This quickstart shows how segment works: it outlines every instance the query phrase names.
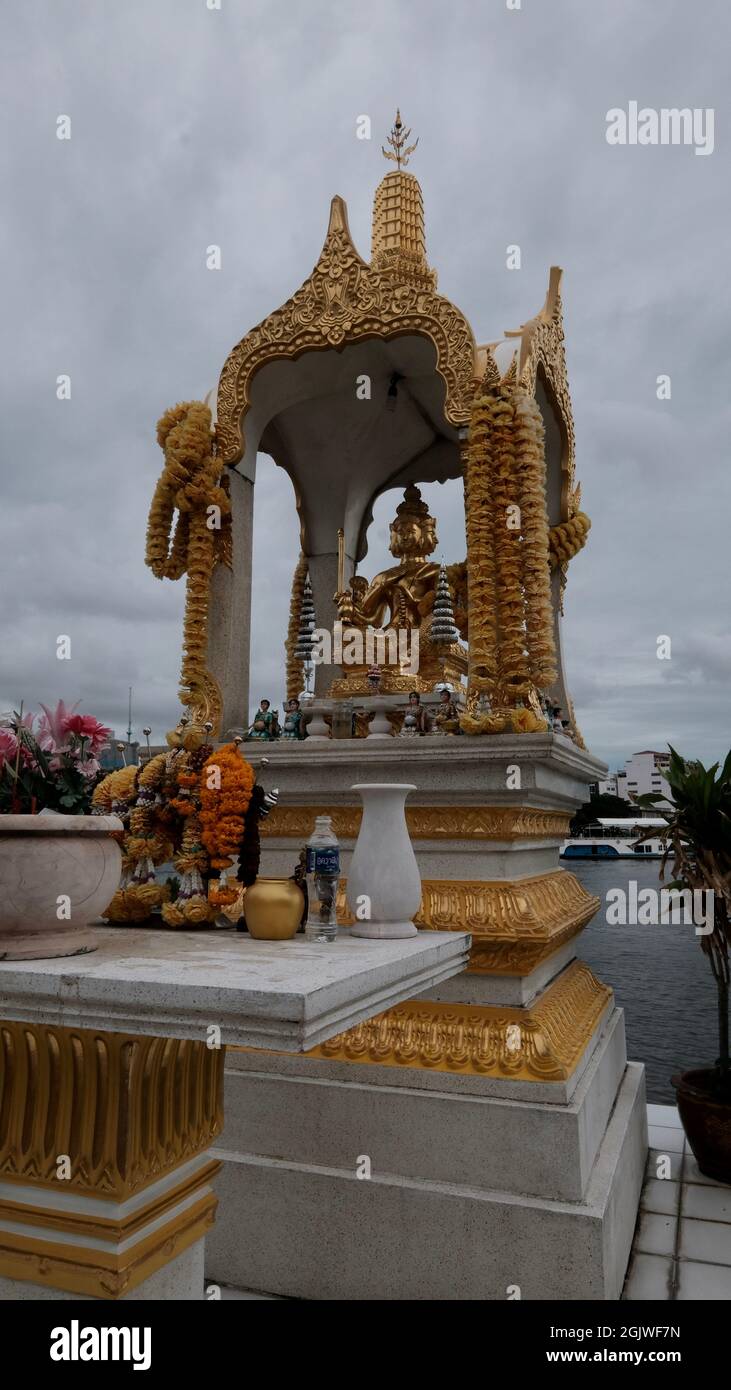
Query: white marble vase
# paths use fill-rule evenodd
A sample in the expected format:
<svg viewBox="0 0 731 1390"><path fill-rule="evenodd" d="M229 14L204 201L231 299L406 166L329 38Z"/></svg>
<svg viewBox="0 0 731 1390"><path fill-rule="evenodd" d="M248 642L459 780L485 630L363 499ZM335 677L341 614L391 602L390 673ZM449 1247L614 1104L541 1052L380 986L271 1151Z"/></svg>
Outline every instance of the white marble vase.
<svg viewBox="0 0 731 1390"><path fill-rule="evenodd" d="M117 889L121 873L121 848L111 834L123 831L123 824L116 816L40 815L0 815L0 960L43 959L95 951L98 941L88 925L103 913Z"/></svg>
<svg viewBox="0 0 731 1390"><path fill-rule="evenodd" d="M363 816L348 875L346 899L356 922L351 929L352 935L369 938L402 938L416 934L413 918L421 902L421 878L406 824L405 801L407 794L417 788L412 784L374 784L355 784L351 789L359 793L363 803Z"/></svg>

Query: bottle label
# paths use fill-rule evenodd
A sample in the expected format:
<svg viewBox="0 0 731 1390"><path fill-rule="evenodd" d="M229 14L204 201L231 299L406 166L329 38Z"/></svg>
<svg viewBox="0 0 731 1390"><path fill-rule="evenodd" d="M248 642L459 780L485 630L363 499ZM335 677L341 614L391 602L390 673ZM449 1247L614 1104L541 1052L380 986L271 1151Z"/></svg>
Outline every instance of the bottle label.
<svg viewBox="0 0 731 1390"><path fill-rule="evenodd" d="M312 847L307 846L306 869L307 874L338 876L340 871L339 854L339 846Z"/></svg>

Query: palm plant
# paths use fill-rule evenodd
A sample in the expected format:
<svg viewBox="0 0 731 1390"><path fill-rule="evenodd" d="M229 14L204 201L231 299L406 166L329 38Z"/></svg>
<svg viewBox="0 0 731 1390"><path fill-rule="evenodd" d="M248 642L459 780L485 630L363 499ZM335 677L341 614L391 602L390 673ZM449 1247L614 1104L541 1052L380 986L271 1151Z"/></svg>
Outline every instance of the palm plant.
<svg viewBox="0 0 731 1390"><path fill-rule="evenodd" d="M651 806L665 816L668 825L659 833L666 844L659 875L663 879L667 862L671 859L674 879L669 887L712 892L713 930L701 936L701 946L708 958L716 982L718 997L719 1056L714 1066L713 1089L719 1099L731 1100L731 1061L729 1055L729 948L731 944L731 751L719 773L719 762L707 769L699 761L683 759L670 745L671 760L665 775L671 790L672 811L666 812L657 806L658 798L651 794L637 797L638 805ZM641 840L657 834L656 829L641 835Z"/></svg>

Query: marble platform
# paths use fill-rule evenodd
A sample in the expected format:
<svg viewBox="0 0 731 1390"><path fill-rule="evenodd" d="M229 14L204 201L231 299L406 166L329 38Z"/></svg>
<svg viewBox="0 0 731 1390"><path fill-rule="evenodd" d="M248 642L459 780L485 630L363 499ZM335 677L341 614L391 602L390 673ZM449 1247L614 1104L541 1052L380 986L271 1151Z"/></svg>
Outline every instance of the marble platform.
<svg viewBox="0 0 731 1390"><path fill-rule="evenodd" d="M95 929L100 948L88 955L48 960L0 963L0 1018L205 1041L209 1026L220 1028L220 1044L301 1051L423 989L435 986L463 969L467 961L469 935L448 933L424 934L406 941L363 941L342 930L336 942L326 947L296 939L283 942L260 941L234 931L166 931L105 927Z"/></svg>
<svg viewBox="0 0 731 1390"><path fill-rule="evenodd" d="M342 932L334 944L256 941L234 931L173 932L100 927L96 952L67 958L0 963L0 1299L95 1297L138 1300L203 1298L203 1251L217 1203L210 1183L219 1166L209 1147L220 1126L225 1046L303 1050L411 995L415 988L436 986L465 967L470 935L426 932L408 940L364 941Z"/></svg>

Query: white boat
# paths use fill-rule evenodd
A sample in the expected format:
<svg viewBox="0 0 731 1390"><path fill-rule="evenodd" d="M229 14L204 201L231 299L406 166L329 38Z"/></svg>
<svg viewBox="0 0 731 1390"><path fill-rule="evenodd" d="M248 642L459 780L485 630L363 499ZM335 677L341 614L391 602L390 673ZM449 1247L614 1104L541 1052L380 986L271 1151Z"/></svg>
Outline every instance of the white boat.
<svg viewBox="0 0 731 1390"><path fill-rule="evenodd" d="M561 859L616 859L661 858L664 852L664 845L660 835L650 837L641 844L637 844L638 837L651 828L659 830L667 824L663 818L598 818L596 822L564 841L560 853Z"/></svg>

